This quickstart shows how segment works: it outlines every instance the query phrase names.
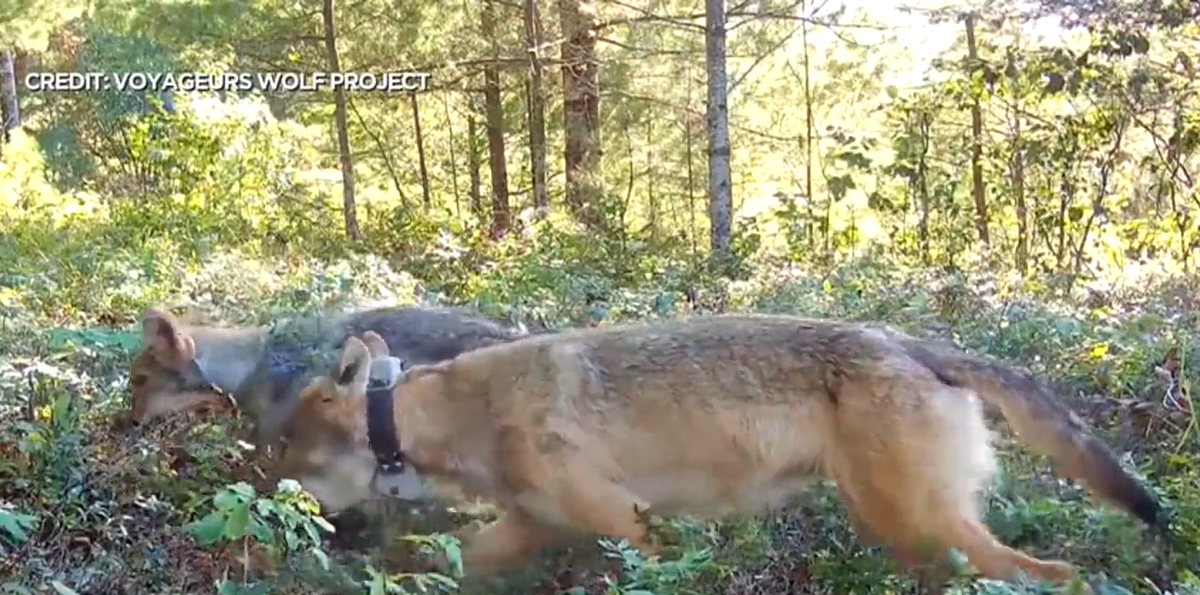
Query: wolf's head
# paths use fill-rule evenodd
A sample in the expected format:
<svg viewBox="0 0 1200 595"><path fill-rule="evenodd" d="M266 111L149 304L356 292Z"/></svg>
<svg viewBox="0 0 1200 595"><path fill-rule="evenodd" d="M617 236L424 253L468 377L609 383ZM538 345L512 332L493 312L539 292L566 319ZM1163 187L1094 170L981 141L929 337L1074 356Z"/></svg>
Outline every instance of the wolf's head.
<svg viewBox="0 0 1200 595"><path fill-rule="evenodd" d="M145 313L142 320L142 347L130 364L130 419L138 424L167 413L210 406L223 406L225 401L204 377L196 361L196 344L189 327L163 310L152 308Z"/></svg>
<svg viewBox="0 0 1200 595"><path fill-rule="evenodd" d="M340 359L327 374L316 377L301 391L296 408L282 428L282 449L278 470L280 476L295 479L320 502L327 512L337 512L380 494L380 486L376 485L376 460L367 441L367 389L372 382L392 388L402 381L405 371L400 360L389 355L388 346L378 334L368 331L361 336L346 339ZM389 479L389 485L397 488L390 496L412 501L429 499L423 479L409 466L402 477Z"/></svg>

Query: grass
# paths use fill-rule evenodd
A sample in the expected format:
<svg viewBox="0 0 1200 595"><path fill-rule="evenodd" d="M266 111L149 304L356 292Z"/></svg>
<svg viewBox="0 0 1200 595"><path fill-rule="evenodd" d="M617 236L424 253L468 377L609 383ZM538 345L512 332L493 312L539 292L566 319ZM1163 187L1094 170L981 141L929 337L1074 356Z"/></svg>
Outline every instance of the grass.
<svg viewBox="0 0 1200 595"><path fill-rule="evenodd" d="M230 440L229 420L175 417L135 435L116 430L112 416L127 405L127 363L139 340L133 325L142 308L152 304L186 304L213 319L242 324L321 307L354 307L373 302L426 303L440 300L433 287L376 259L278 259L227 252L206 261L119 253L91 263L10 253L0 286L0 593L96 594L407 592L450 588L434 577L411 575L389 584L370 543L328 534L305 495L256 473L245 449ZM1170 538L1156 538L1123 514L1101 507L1002 432L1003 470L987 500L987 522L1003 541L1039 556L1061 556L1083 567L1102 593L1200 594L1200 444L1189 390L1200 376L1200 320L1190 279L1158 278L1058 298L1051 289L982 273L952 275L906 271L879 263L859 262L822 275L763 265L747 280L705 287L700 301L719 295L729 311L762 311L880 321L1028 366L1060 388L1061 395L1109 443L1132 454L1129 462L1170 504L1176 521ZM677 555L662 561L644 561L616 542L585 543L500 587L472 586L472 592L553 593L579 583L574 592L626 594L883 594L913 592L913 585L884 552L860 546L831 487L818 484L788 509L714 524L670 518L660 531ZM587 296L601 281L552 264L536 276L523 269L458 282L460 298L503 316L512 304L561 324L590 317L608 321L679 315L687 309L681 293L654 280L635 287L606 288L602 305ZM954 582L954 593L1048 593L1048 587L992 584L963 574Z"/></svg>

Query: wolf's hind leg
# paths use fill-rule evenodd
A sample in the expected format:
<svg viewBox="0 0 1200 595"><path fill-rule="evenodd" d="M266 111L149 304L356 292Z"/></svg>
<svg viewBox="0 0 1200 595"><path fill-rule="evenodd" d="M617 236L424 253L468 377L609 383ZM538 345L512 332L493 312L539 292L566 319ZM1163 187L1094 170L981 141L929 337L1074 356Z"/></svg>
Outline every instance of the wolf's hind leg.
<svg viewBox="0 0 1200 595"><path fill-rule="evenodd" d="M959 548L986 578L1015 581L1022 573L1037 579L1060 582L1073 577L1074 569L1064 562L1039 560L1001 544L979 519L979 490L989 480L994 463L986 429L976 404L966 395L937 383L926 383L911 378L906 382L880 386L856 399L844 399L839 414L839 446L834 463L839 489L871 532L895 551L899 559L909 565L922 558L944 563L950 547ZM862 423L862 419L874 419L875 423ZM870 406L871 412L855 410Z"/></svg>
<svg viewBox="0 0 1200 595"><path fill-rule="evenodd" d="M1053 582L1066 582L1075 578L1076 572L1073 566L1063 561L1038 559L1011 548L998 541L977 517L964 516L952 519L947 517L944 532L947 541L964 552L985 577L1002 580L1014 581L1022 573L1032 578Z"/></svg>
<svg viewBox="0 0 1200 595"><path fill-rule="evenodd" d="M888 515L878 515L879 511L887 508L886 504L869 517L875 522L870 524L850 501L850 496L843 491L844 498L847 502L848 515L860 543L866 546L881 546L887 549L897 561L915 575L918 586L918 593L925 595L941 594L945 584L953 575L953 571L949 564L947 548L939 546L936 541L927 541L918 547L897 545L876 533L876 525L881 527L892 517ZM881 504L887 499L877 497L869 501ZM901 531L892 528L892 535Z"/></svg>

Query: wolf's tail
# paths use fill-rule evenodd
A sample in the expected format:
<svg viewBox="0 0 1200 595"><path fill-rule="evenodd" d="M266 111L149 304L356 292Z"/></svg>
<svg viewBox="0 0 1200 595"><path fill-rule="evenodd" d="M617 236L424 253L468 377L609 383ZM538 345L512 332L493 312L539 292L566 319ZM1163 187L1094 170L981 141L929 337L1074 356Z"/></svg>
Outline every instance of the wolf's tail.
<svg viewBox="0 0 1200 595"><path fill-rule="evenodd" d="M1080 482L1099 497L1127 511L1152 527L1161 527L1164 521L1159 504L1144 486L1123 469L1110 449L1091 434L1079 417L1063 405L1048 387L1034 378L998 362L906 337L901 341L909 356L929 369L945 384L974 390L984 400L997 406L1012 426L1020 440L1039 453L1052 458L1061 474Z"/></svg>

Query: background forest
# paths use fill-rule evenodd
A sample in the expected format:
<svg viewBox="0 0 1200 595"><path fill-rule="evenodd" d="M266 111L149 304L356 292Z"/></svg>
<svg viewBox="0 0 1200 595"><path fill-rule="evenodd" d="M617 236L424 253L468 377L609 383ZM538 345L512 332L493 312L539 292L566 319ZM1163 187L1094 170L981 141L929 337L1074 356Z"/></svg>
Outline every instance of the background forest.
<svg viewBox="0 0 1200 595"><path fill-rule="evenodd" d="M452 589L453 576L384 573L371 540L329 535L308 499L254 470L223 420L170 419L134 436L114 428L111 418L128 404L128 361L140 341L136 323L144 308L161 304L224 324L256 324L294 313L377 303L466 304L501 319L562 327L710 312L765 311L882 322L1024 365L1042 376L1172 504L1173 534L1157 538L1123 515L1096 504L1001 432L1004 469L988 499L988 523L1003 541L1038 555L1063 557L1085 568L1099 593L1200 595L1200 436L1192 403L1200 356L1200 5L1186 0L994 0L976 3L877 0L492 0L453 2L422 0L90 0L2 0L0 21L0 594L397 593ZM604 540L571 561L548 555L546 566L499 588L508 593L878 594L912 592L915 585L884 552L860 545L831 489L817 486L791 510L719 523L670 520L676 556L650 562ZM422 93L198 93L36 92L23 84L28 72L429 72L430 88ZM1050 593L1050 586L992 584L963 572L956 593Z"/></svg>

